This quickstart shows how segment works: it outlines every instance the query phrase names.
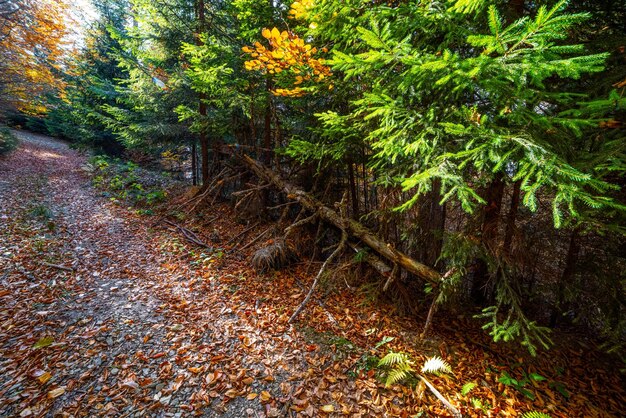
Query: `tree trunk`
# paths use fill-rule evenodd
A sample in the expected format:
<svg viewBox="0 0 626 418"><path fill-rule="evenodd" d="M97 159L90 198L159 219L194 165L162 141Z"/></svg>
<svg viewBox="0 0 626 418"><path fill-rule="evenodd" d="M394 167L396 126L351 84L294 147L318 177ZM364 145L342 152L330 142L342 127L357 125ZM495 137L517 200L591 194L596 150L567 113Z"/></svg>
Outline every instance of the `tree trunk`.
<svg viewBox="0 0 626 418"><path fill-rule="evenodd" d="M271 132L271 121L272 113L271 109L272 103L271 98L272 82L270 78L268 77L266 82L267 98L264 120L264 137L263 148L264 148L262 161L269 166L271 165L271 151L272 147Z"/></svg>
<svg viewBox="0 0 626 418"><path fill-rule="evenodd" d="M510 256L513 237L515 232L515 225L517 213L519 208L521 180L515 182L513 187L513 191L509 211L507 217L505 236L503 246L503 253L505 257Z"/></svg>
<svg viewBox="0 0 626 418"><path fill-rule="evenodd" d="M357 219L359 215L359 206L356 185L354 169L354 164L349 160L348 165L349 189L352 208L352 216Z"/></svg>
<svg viewBox="0 0 626 418"><path fill-rule="evenodd" d="M445 225L446 213L446 206L439 204L441 182L436 180L431 191L422 196L420 205L419 205L418 224L420 242L419 259L427 265L434 266L439 258L443 244L443 234Z"/></svg>
<svg viewBox="0 0 626 418"><path fill-rule="evenodd" d="M198 184L197 177L197 149L195 138L192 143L191 151L192 177L192 183L194 186Z"/></svg>
<svg viewBox="0 0 626 418"><path fill-rule="evenodd" d="M321 202L309 194L282 180L279 175L245 154L240 154L236 156L260 178L276 187L285 193L289 199L296 200L305 208L317 214L323 220L332 224L338 228L359 239L381 256L430 283L434 286L438 286L441 279L440 273L430 267L415 260L397 250L390 244L383 241L367 228L355 220L343 217L334 210L326 206Z"/></svg>
<svg viewBox="0 0 626 418"><path fill-rule="evenodd" d="M495 255L496 249L500 215L504 190L504 183L502 174L498 173L485 192L485 200L487 203L484 208L481 229L481 243L486 249L490 255ZM472 284L471 295L474 302L480 305L491 301L493 297L491 287L489 282L490 274L487 263L481 259L476 261L476 267Z"/></svg>
<svg viewBox="0 0 626 418"><path fill-rule="evenodd" d="M203 185L208 184L209 172L209 143L206 128L202 127L200 133L201 161L202 171L201 169L202 177L202 181ZM205 5L204 0L197 0L197 5L198 31L196 34L197 45L202 47L203 43L199 35L204 32L205 26ZM199 93L198 97L199 101L199 105L198 110L202 124L206 123L207 110L205 101L207 96L203 93Z"/></svg>
<svg viewBox="0 0 626 418"><path fill-rule="evenodd" d="M578 257L580 250L579 229L575 228L571 235L568 251L563 272L557 286L556 304L553 308L550 320L550 326L553 327L557 325L559 321L559 319L566 310L565 295L565 289L569 284L575 273Z"/></svg>

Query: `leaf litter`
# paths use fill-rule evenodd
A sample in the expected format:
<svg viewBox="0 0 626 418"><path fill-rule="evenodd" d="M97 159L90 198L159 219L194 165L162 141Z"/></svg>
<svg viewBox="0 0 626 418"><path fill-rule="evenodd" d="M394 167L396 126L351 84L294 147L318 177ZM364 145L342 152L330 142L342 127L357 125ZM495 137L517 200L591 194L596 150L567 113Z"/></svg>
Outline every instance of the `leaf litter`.
<svg viewBox="0 0 626 418"><path fill-rule="evenodd" d="M449 416L448 411L419 384L385 387L374 368L366 366L368 357L384 355L387 349L402 350L418 362L436 354L452 365L453 376L436 376L431 382L467 416L517 416L524 410L541 410L555 417L588 416L620 416L626 396L619 377L595 351L575 343L533 359L515 352L511 347L493 345L468 318L446 318L432 339L418 342L418 320L397 315L386 304L368 304L351 288L340 289L306 308L297 326L286 324L312 279L303 264L267 275L256 274L236 252L200 263L194 248L179 242L174 232L152 225L153 219L138 216L97 196L81 168L86 158L59 141L21 132L22 146L0 164L0 416L97 416L150 417L212 416L232 417L339 416L370 417ZM210 226L227 242L243 230L224 205L210 208L221 216ZM533 400L498 379L504 373L540 373L547 381L534 380L525 389L533 394ZM461 392L468 382L478 382L467 395Z"/></svg>

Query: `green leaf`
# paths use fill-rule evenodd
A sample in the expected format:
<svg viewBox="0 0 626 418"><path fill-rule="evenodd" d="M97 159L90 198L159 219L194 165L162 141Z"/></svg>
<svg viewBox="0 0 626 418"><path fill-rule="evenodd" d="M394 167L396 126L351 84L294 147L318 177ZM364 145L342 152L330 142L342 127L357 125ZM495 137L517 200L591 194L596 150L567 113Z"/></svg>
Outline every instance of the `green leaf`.
<svg viewBox="0 0 626 418"><path fill-rule="evenodd" d="M44 337L40 339L33 345L33 349L37 349L46 347L52 345L54 342L54 338L50 337Z"/></svg>
<svg viewBox="0 0 626 418"><path fill-rule="evenodd" d="M461 391L462 395L465 396L474 389L477 385L475 382L469 382L465 384L464 384Z"/></svg>
<svg viewBox="0 0 626 418"><path fill-rule="evenodd" d="M528 375L532 380L537 381L544 381L548 379L538 374L533 372Z"/></svg>

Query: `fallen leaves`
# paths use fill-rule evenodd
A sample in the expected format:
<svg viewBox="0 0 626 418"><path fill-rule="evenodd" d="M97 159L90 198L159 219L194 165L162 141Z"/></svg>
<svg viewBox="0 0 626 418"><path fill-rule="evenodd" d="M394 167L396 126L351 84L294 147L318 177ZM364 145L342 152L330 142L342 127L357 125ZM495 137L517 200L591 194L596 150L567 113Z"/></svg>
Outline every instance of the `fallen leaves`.
<svg viewBox="0 0 626 418"><path fill-rule="evenodd" d="M58 397L64 394L66 389L63 385L62 387L59 387L48 392L47 396L49 397L47 398L53 399Z"/></svg>
<svg viewBox="0 0 626 418"><path fill-rule="evenodd" d="M334 405L330 404L328 404L323 406L319 409L323 412L327 413L331 413L335 411L335 409Z"/></svg>
<svg viewBox="0 0 626 418"><path fill-rule="evenodd" d="M44 384L48 382L52 377L52 376L49 372L41 370L35 370L32 374L32 376L38 380L41 384Z"/></svg>
<svg viewBox="0 0 626 418"><path fill-rule="evenodd" d="M270 393L266 391L262 391L260 397L261 402L269 402L272 398L271 394Z"/></svg>
<svg viewBox="0 0 626 418"><path fill-rule="evenodd" d="M54 342L54 338L50 337L44 337L40 339L33 345L34 350L35 349L47 347L53 344Z"/></svg>
<svg viewBox="0 0 626 418"><path fill-rule="evenodd" d="M0 179L23 191L19 194L23 199L32 185L14 180L46 168L59 178L45 189L56 198L54 210L69 217L54 219L61 231L55 235L19 224L12 212L0 225L0 339L3 343L0 359L0 416L53 416L63 404L63 412L76 416L120 416L141 411L146 416L180 412L190 417L214 406L216 413L228 410L229 405L243 403L251 415L277 416L282 409L310 417L330 415L407 417L421 413L444 417L447 413L427 391L400 385L387 389L378 381L376 368L367 369L367 356L380 356L388 347L409 352L418 361L426 350L437 353L454 366L456 378L440 378L434 384L470 417L486 416L470 404L472 396L491 406L491 413L507 416L532 407L553 411L554 418L566 416L598 416L596 404L617 415L624 402L624 392L612 372L593 366L594 379L586 379L594 356L588 353L583 359L575 350L552 351L549 357L538 357L527 371L552 370L555 361L564 365L564 376L545 376L559 383L558 389L542 381L532 387L537 394L534 404L507 387L507 392L497 390L498 378L508 356L505 346L493 346L493 352L469 341L483 335L469 323L449 319L454 332L438 331L438 345L412 340L421 330L373 305L362 305L358 295L345 290L309 306L306 326L290 328L284 323L299 301L308 279L303 266L273 273L270 286L267 277L257 276L243 262L226 256L213 263L197 263L183 244L174 245L175 236L148 231L147 222L84 193L84 178L68 177L83 160L68 151L57 151L69 157L47 166L40 159L43 153L15 154L25 168L9 177L0 169ZM228 206L213 206L220 219L211 228L220 228L224 240L243 228L231 221ZM43 255L62 265L72 265L73 272L43 268L37 260ZM18 210L21 203L7 198L0 190L4 210ZM459 396L463 382L478 382L469 396ZM382 340L388 344L380 349L373 348ZM567 403L561 391L573 394ZM329 320L329 314L337 319L338 325ZM70 203L62 196L74 196ZM275 30L268 33L275 40ZM527 361L513 357L520 364Z"/></svg>

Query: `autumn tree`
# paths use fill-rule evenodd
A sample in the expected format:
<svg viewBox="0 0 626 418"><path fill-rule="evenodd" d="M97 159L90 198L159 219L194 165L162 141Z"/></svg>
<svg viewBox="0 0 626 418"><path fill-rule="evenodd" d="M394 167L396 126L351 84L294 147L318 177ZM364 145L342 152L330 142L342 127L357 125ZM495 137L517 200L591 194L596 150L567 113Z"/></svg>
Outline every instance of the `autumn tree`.
<svg viewBox="0 0 626 418"><path fill-rule="evenodd" d="M47 93L63 87L57 75L62 68L63 58L68 53L68 30L69 18L66 4L60 0L45 0L41 1L25 0L3 0L0 4L0 89L1 93L0 106L3 110L17 109L41 114L44 110L33 98L40 98Z"/></svg>

